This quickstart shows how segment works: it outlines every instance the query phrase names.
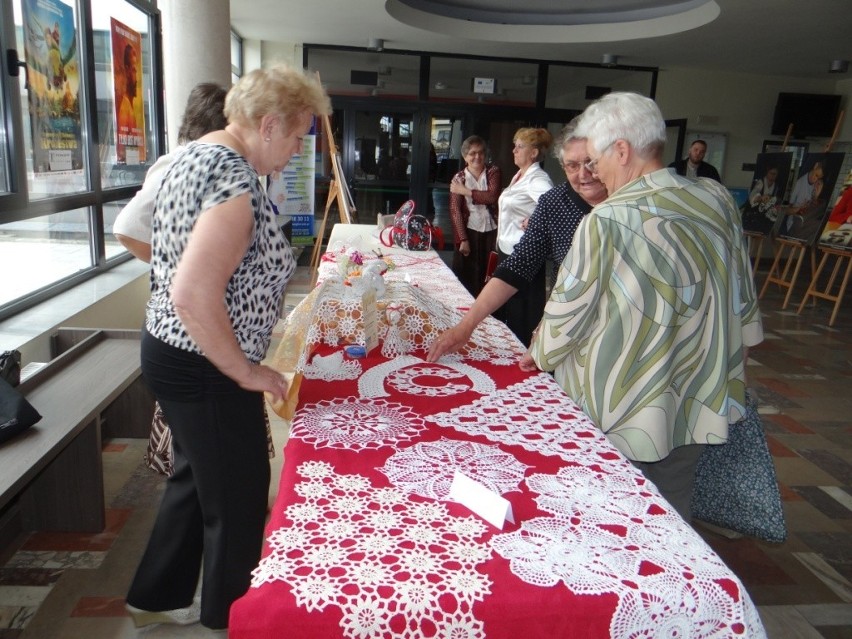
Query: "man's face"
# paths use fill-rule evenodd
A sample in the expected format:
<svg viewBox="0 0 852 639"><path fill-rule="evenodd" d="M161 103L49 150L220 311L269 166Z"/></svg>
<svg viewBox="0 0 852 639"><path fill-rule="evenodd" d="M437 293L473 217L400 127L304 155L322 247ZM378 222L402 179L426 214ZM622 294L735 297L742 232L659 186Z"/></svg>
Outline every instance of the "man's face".
<svg viewBox="0 0 852 639"><path fill-rule="evenodd" d="M689 160L694 164L698 164L702 162L705 156L706 152L706 145L697 142L692 144L689 150Z"/></svg>

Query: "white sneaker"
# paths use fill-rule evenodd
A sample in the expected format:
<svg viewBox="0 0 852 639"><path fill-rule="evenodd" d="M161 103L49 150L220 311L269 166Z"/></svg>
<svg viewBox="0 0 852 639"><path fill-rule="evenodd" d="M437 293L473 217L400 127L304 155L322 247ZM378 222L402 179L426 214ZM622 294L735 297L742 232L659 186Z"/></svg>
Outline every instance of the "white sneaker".
<svg viewBox="0 0 852 639"><path fill-rule="evenodd" d="M130 614L134 621L135 627L140 628L148 625L160 623L180 625L191 625L200 621L200 608L201 602L199 597L195 597L192 603L189 607L163 611L146 611L126 604L126 609Z"/></svg>

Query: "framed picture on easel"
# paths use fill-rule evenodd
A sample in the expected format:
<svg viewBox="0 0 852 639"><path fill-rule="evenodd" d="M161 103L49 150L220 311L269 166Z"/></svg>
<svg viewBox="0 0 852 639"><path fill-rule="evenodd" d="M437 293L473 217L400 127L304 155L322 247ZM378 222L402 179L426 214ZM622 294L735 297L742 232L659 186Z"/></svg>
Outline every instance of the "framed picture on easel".
<svg viewBox="0 0 852 639"><path fill-rule="evenodd" d="M777 220L779 208L782 204L791 172L791 165L793 154L789 152L783 153L758 153L755 166L755 171L746 200L741 208L743 231L766 235L770 234Z"/></svg>
<svg viewBox="0 0 852 639"><path fill-rule="evenodd" d="M779 209L774 231L776 236L800 241L810 245L816 243L825 224L828 213L828 199L833 192L844 157L844 153L808 153L803 157L802 166L794 183L787 204Z"/></svg>

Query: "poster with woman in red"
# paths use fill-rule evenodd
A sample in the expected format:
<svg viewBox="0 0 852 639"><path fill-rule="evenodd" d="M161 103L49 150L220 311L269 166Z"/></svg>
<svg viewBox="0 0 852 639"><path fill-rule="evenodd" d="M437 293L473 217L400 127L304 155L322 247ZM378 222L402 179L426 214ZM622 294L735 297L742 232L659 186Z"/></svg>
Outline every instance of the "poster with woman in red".
<svg viewBox="0 0 852 639"><path fill-rule="evenodd" d="M117 163L131 165L143 164L146 159L144 109L141 84L142 79L141 64L141 38L140 34L112 17L111 26L116 125L116 145Z"/></svg>

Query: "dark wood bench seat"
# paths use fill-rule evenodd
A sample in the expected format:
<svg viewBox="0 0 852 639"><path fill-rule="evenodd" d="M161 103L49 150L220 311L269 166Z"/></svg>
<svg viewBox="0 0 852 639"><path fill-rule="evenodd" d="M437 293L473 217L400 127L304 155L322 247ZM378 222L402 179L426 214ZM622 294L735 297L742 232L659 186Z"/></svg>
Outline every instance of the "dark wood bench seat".
<svg viewBox="0 0 852 639"><path fill-rule="evenodd" d="M9 541L21 530L100 532L105 526L104 484L102 461L102 432L109 429L111 436L147 437L153 411L153 399L141 380L139 331L76 329L60 329L53 337L56 350L61 353L17 387L43 417L38 423L20 435L0 446L0 542Z"/></svg>

